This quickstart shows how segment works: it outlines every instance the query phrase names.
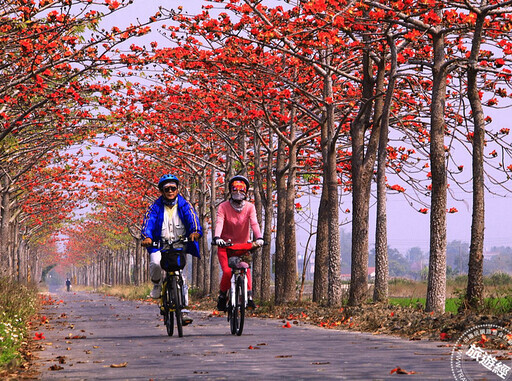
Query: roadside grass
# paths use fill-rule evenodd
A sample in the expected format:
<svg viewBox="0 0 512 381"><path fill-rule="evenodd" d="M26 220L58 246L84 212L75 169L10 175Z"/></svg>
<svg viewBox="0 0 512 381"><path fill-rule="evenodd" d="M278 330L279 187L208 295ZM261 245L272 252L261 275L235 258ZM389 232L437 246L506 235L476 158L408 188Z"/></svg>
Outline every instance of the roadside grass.
<svg viewBox="0 0 512 381"><path fill-rule="evenodd" d="M421 310L425 309L427 286L427 281L417 281L401 278L396 278L389 281L389 304ZM484 278L486 290L486 298L481 313L503 314L512 312L512 278L499 274ZM122 286L103 286L98 288L75 286L75 290L93 291L130 300L152 300L148 298L152 285L148 283L138 286ZM462 302L467 281L467 276L459 276L452 279L447 280L447 296L445 308L445 312L456 314ZM192 287L189 290L190 304L199 303L205 306L211 304L198 294L198 290ZM261 307L272 307L273 303L260 303ZM305 295L304 301L309 300L309 295Z"/></svg>
<svg viewBox="0 0 512 381"><path fill-rule="evenodd" d="M119 297L124 299L133 300L142 300L147 299L150 292L152 288L151 284L147 283L147 284L137 286L133 285L104 286L102 286L94 290L95 291L103 294L108 295ZM93 288L87 288L76 286L75 289L80 290L93 291Z"/></svg>
<svg viewBox="0 0 512 381"><path fill-rule="evenodd" d="M36 314L38 307L38 303L37 290L35 286L29 286L20 284L4 278L0 278L0 310L0 370L5 370L19 365L21 359L20 348L28 341L29 327L30 319Z"/></svg>
<svg viewBox="0 0 512 381"><path fill-rule="evenodd" d="M408 298L405 297L401 298L389 298L389 305L397 305L402 307L415 308L413 309L423 310L425 309L426 299L424 298ZM447 298L445 306L445 312L456 314L460 305L460 299L456 298Z"/></svg>

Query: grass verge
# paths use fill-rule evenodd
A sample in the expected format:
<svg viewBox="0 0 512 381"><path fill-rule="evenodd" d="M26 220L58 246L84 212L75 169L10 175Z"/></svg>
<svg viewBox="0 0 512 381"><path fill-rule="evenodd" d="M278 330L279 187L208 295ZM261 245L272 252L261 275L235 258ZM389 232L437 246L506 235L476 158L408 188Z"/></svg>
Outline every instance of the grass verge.
<svg viewBox="0 0 512 381"><path fill-rule="evenodd" d="M36 312L38 303L37 290L34 286L28 286L17 283L5 278L0 278L0 309L0 370L7 370L20 364L21 360L20 348L26 343L29 330L29 322Z"/></svg>
<svg viewBox="0 0 512 381"><path fill-rule="evenodd" d="M389 298L389 305L395 305L403 307L410 307L415 308L419 310L425 310L426 298ZM456 314L460 305L460 299L456 298L447 298L445 306L445 312L452 313Z"/></svg>

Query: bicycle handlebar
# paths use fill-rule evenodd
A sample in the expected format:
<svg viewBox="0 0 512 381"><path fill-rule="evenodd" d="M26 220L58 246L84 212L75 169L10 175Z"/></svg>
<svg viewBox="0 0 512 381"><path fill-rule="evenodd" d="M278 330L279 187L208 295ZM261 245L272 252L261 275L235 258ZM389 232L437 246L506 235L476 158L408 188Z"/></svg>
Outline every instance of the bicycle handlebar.
<svg viewBox="0 0 512 381"><path fill-rule="evenodd" d="M223 245L217 245L213 240L211 244L211 245L226 248L228 248L232 250L248 250L253 249L253 248L252 245L254 241L249 241L245 243L233 243L230 241L227 242ZM267 246L267 243L264 243L263 246ZM247 245L251 245L250 249ZM255 248L259 248L258 247L254 247L255 250Z"/></svg>
<svg viewBox="0 0 512 381"><path fill-rule="evenodd" d="M160 239L159 241L153 242L152 241L151 247L154 247L161 248L167 245L172 249L174 249L174 245L177 244L183 244L189 242L189 238L181 236L176 239L177 240Z"/></svg>

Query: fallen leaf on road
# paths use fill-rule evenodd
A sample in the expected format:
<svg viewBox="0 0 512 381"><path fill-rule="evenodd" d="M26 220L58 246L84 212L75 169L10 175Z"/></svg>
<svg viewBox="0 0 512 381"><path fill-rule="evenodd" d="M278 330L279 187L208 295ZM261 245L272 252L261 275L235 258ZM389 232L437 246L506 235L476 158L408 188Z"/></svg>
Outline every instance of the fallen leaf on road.
<svg viewBox="0 0 512 381"><path fill-rule="evenodd" d="M122 362L124 363L116 364L111 364L110 367L113 368L121 368L126 367L128 363L126 362Z"/></svg>
<svg viewBox="0 0 512 381"><path fill-rule="evenodd" d="M285 328L291 328L292 326L289 321L281 327Z"/></svg>
<svg viewBox="0 0 512 381"><path fill-rule="evenodd" d="M57 358L56 358L60 364L64 364L66 363L65 356L57 356Z"/></svg>
<svg viewBox="0 0 512 381"><path fill-rule="evenodd" d="M325 365L330 364L330 362L313 362L312 365Z"/></svg>
<svg viewBox="0 0 512 381"><path fill-rule="evenodd" d="M53 371L65 369L62 366L58 365L55 364L55 365L50 366L48 369Z"/></svg>
<svg viewBox="0 0 512 381"><path fill-rule="evenodd" d="M77 335L69 337L69 339L84 339L88 338L84 335Z"/></svg>
<svg viewBox="0 0 512 381"><path fill-rule="evenodd" d="M390 374L392 374L396 372L398 374L414 374L417 372L413 371L407 371L399 367L396 367L390 371Z"/></svg>
<svg viewBox="0 0 512 381"><path fill-rule="evenodd" d="M279 356L275 356L275 358L290 358L293 356L291 355L277 355Z"/></svg>

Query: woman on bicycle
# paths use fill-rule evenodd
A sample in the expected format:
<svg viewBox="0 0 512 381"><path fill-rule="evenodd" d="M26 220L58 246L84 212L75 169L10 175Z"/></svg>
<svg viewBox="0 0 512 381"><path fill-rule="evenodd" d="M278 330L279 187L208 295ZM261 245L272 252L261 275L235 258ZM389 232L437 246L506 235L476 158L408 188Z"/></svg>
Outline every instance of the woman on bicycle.
<svg viewBox="0 0 512 381"><path fill-rule="evenodd" d="M247 243L250 239L250 229L252 229L253 237L258 237L254 241L253 246L258 247L262 246L264 242L261 235L261 231L257 219L255 206L246 200L249 182L244 176L236 175L229 182L228 187L230 194L230 198L218 206L214 243L218 246L218 257L222 272L217 308L220 311L226 311L226 294L230 286L231 270L228 264L227 252L225 246L228 241L234 244ZM248 284L248 296L247 307L252 309L256 307L252 299L252 282L249 268L247 272Z"/></svg>
<svg viewBox="0 0 512 381"><path fill-rule="evenodd" d="M161 253L158 248L152 246L152 242L157 242L161 239L167 239L173 241L182 236L186 236L191 240L187 243L186 252L200 259L200 255L198 241L202 234L202 229L200 225L198 216L193 206L179 192L179 187L180 183L178 178L170 173L160 178L158 185L161 195L150 207L146 213L144 219L141 232L142 242L142 246L146 247L150 257L149 270L151 279L154 286L150 294L151 298L160 298L161 290L161 282L162 270L160 265ZM187 319L188 324L192 321L189 317ZM186 302L188 301L186 294Z"/></svg>

